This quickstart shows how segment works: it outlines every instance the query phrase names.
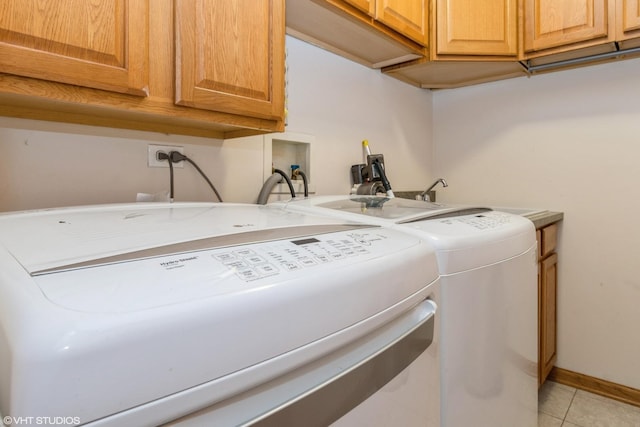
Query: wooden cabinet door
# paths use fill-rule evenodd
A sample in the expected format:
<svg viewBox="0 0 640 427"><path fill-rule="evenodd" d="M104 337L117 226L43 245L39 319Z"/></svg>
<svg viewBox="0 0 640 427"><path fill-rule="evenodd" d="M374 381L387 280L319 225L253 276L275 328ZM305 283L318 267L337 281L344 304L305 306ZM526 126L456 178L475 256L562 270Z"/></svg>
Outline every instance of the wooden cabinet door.
<svg viewBox="0 0 640 427"><path fill-rule="evenodd" d="M429 0L376 0L376 20L381 22L422 45L427 46L428 38L428 4Z"/></svg>
<svg viewBox="0 0 640 427"><path fill-rule="evenodd" d="M437 0L436 7L436 26L437 30L436 53L441 54L466 55L481 55L492 56L496 55L517 56L517 0Z"/></svg>
<svg viewBox="0 0 640 427"><path fill-rule="evenodd" d="M144 96L148 94L148 0L59 0L53 1L31 0L1 0L0 5L0 72L122 93L129 93Z"/></svg>
<svg viewBox="0 0 640 427"><path fill-rule="evenodd" d="M556 360L556 344L557 310L556 302L557 294L557 254L554 253L540 262L539 291L539 382L542 384L551 370Z"/></svg>
<svg viewBox="0 0 640 427"><path fill-rule="evenodd" d="M284 114L284 0L176 0L176 104L192 107L268 119L282 119Z"/></svg>
<svg viewBox="0 0 640 427"><path fill-rule="evenodd" d="M592 40L608 36L608 0L524 0L524 51L530 52Z"/></svg>
<svg viewBox="0 0 640 427"><path fill-rule="evenodd" d="M375 16L375 0L343 0L347 3L366 13L370 16Z"/></svg>
<svg viewBox="0 0 640 427"><path fill-rule="evenodd" d="M616 7L617 13L617 40L624 40L629 38L640 37L640 2L636 0L618 0Z"/></svg>

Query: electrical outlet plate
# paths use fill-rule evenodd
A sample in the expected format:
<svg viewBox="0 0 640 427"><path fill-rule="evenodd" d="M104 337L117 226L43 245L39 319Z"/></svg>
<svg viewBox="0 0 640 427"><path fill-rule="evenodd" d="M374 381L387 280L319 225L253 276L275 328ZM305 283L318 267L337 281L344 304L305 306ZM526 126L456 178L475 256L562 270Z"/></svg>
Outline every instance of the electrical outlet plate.
<svg viewBox="0 0 640 427"><path fill-rule="evenodd" d="M184 147L180 146L158 145L148 145L148 167L159 167L168 168L169 164L168 160L158 160L156 156L157 152L164 152L168 154L172 151L177 151L184 155ZM184 168L184 162L173 163L173 168Z"/></svg>

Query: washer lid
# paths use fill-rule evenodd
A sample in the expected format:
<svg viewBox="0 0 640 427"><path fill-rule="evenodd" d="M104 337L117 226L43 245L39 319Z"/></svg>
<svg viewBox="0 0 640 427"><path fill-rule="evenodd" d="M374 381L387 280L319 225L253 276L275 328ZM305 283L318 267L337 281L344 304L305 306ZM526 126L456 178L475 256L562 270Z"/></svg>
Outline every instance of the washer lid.
<svg viewBox="0 0 640 427"><path fill-rule="evenodd" d="M363 215L373 218L377 218L391 221L395 223L406 223L431 218L439 218L491 211L491 208L470 206L447 205L430 202L400 198L391 198L376 196L353 196L334 198L327 201L320 198L312 199L308 201L291 201L292 205L301 203L348 213Z"/></svg>
<svg viewBox="0 0 640 427"><path fill-rule="evenodd" d="M269 209L255 205L194 203L190 204L133 204L45 210L4 215L0 216L0 242L31 275L153 257L204 249L318 234L343 229L344 220L328 219Z"/></svg>
<svg viewBox="0 0 640 427"><path fill-rule="evenodd" d="M437 219L432 219L404 224L397 227L427 240L436 250L441 275L451 274L483 267L502 262L523 254L535 247L536 243L535 229L532 222L520 216L502 212L493 211L485 213Z"/></svg>
<svg viewBox="0 0 640 427"><path fill-rule="evenodd" d="M458 205L444 205L407 199L370 196L321 196L303 200L293 200L284 204L272 204L287 210L312 213L395 227L425 239L436 250L440 274L451 274L481 267L505 260L525 252L535 244L535 230L531 221L517 215L493 211L489 208Z"/></svg>

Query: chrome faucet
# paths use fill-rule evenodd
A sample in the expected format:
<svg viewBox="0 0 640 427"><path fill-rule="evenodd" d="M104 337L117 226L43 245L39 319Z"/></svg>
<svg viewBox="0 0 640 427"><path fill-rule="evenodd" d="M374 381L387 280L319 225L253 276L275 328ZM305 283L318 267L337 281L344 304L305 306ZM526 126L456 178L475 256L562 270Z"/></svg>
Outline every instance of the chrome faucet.
<svg viewBox="0 0 640 427"><path fill-rule="evenodd" d="M439 178L429 187L422 193L418 196L419 199L425 201L430 201L430 198L428 194L438 183L442 183L443 188L448 186L448 185L445 179L441 178Z"/></svg>

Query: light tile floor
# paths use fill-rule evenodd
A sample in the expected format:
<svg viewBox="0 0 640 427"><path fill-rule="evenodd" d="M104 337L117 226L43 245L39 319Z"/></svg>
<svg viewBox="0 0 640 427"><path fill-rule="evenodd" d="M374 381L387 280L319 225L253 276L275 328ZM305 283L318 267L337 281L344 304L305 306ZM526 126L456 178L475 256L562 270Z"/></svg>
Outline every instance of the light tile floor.
<svg viewBox="0 0 640 427"><path fill-rule="evenodd" d="M640 407L627 404L568 386L552 382L547 380L539 392L539 404L538 427L640 427Z"/></svg>

